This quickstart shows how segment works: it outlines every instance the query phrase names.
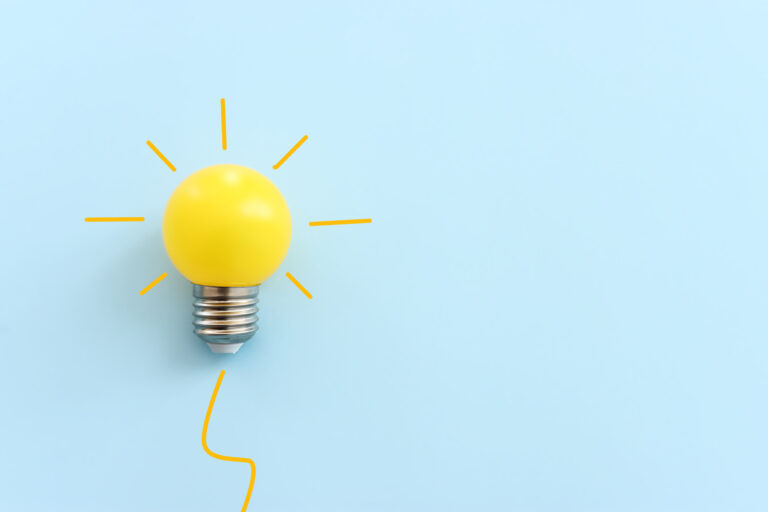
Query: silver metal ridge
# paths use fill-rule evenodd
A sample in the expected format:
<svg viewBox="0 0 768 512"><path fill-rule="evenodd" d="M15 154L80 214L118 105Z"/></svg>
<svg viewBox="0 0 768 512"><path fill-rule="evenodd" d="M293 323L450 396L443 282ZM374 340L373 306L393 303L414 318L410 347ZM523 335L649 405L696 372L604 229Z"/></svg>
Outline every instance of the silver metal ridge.
<svg viewBox="0 0 768 512"><path fill-rule="evenodd" d="M243 344L250 339L258 329L258 296L259 286L239 287L221 287L200 285L194 284L193 291L195 299L194 306L194 332L205 341L213 352L220 353L236 353Z"/></svg>

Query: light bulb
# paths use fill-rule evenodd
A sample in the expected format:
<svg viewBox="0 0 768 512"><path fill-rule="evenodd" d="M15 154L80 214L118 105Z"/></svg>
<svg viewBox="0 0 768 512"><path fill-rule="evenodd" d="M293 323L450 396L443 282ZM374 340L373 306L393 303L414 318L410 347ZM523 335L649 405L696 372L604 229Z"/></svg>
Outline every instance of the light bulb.
<svg viewBox="0 0 768 512"><path fill-rule="evenodd" d="M279 267L288 250L291 236L291 220L287 203L276 186L262 174L243 166L228 164L220 164L201 169L183 180L171 195L165 209L162 228L165 248L175 267L193 284L194 302L194 331L216 353L234 353L258 330L258 286Z"/></svg>

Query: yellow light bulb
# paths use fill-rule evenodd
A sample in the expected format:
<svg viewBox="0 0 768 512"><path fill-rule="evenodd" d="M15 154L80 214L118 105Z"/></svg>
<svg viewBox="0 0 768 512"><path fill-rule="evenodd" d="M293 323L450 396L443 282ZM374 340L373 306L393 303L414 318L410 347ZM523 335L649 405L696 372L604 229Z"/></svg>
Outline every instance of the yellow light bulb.
<svg viewBox="0 0 768 512"><path fill-rule="evenodd" d="M230 164L221 164L204 168L187 177L172 194L166 206L163 222L163 237L166 250L175 267L195 285L195 332L208 343L213 351L233 353L256 331L258 286L278 268L287 252L291 236L291 221L288 206L278 188L263 175L246 167Z"/></svg>

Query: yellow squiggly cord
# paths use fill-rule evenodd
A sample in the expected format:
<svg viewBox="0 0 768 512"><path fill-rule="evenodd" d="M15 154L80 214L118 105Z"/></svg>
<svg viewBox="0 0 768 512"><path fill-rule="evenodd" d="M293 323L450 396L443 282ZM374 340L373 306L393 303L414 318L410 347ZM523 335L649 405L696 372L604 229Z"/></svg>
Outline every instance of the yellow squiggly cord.
<svg viewBox="0 0 768 512"><path fill-rule="evenodd" d="M251 473L249 486L241 512L246 512L254 485L256 470L254 460L247 458L234 457L222 455L215 453L208 448L206 439L208 426L211 414L225 371L222 370L219 376L212 395L205 417L202 434L202 445L206 453L212 457L220 460L245 463L249 464L251 469Z"/></svg>

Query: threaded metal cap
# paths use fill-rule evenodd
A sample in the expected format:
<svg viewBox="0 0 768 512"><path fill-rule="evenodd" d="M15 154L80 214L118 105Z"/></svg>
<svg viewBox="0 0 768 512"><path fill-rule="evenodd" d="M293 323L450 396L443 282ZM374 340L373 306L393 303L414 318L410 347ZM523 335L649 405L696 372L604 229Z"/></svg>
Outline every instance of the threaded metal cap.
<svg viewBox="0 0 768 512"><path fill-rule="evenodd" d="M205 341L213 352L220 353L235 353L258 329L258 294L259 286L241 287L219 287L194 284L193 291L195 299L194 306L194 332Z"/></svg>

